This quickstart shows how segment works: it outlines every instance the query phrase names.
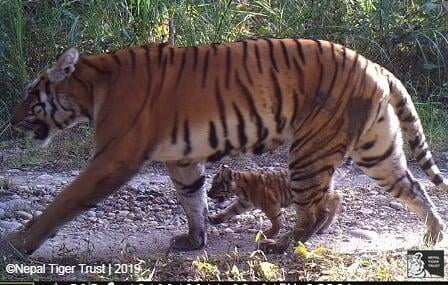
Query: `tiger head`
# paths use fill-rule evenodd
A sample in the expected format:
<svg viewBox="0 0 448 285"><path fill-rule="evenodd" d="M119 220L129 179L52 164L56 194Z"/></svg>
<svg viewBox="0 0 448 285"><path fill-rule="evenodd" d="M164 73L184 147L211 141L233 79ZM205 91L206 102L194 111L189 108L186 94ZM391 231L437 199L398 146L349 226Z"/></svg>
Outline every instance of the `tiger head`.
<svg viewBox="0 0 448 285"><path fill-rule="evenodd" d="M79 52L74 48L70 48L64 52L57 58L55 63L49 68L45 70L25 89L22 100L17 107L10 121L11 125L15 128L33 132L33 140L39 145L46 146L57 131L71 127L82 121L88 121L90 116L84 107L78 101L76 88L69 84L71 75L75 70L75 66L79 58Z"/></svg>
<svg viewBox="0 0 448 285"><path fill-rule="evenodd" d="M233 187L234 189L233 173L232 169L225 165L224 164L220 171L214 176L210 190L208 192L208 196L214 200L220 203L224 202L227 199L234 196Z"/></svg>

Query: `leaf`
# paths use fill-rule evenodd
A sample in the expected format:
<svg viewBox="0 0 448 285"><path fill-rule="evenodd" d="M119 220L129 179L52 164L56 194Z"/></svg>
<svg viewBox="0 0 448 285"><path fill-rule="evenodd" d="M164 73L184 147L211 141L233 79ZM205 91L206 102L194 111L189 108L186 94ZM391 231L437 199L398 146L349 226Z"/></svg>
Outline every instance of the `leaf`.
<svg viewBox="0 0 448 285"><path fill-rule="evenodd" d="M423 69L428 70L438 69L439 67L439 66L428 62L423 64Z"/></svg>
<svg viewBox="0 0 448 285"><path fill-rule="evenodd" d="M318 247L312 251L312 255L316 257L322 257L328 250L324 246L320 246Z"/></svg>
<svg viewBox="0 0 448 285"><path fill-rule="evenodd" d="M239 276L240 274L240 272L237 266L235 265L233 265L231 269L231 273L234 275Z"/></svg>
<svg viewBox="0 0 448 285"><path fill-rule="evenodd" d="M262 231L258 231L255 238L255 241L258 242L262 240L266 239L266 237L263 233Z"/></svg>
<svg viewBox="0 0 448 285"><path fill-rule="evenodd" d="M278 268L276 265L269 262L260 262L259 265L259 270L262 276L267 279L270 280L274 280L278 279Z"/></svg>
<svg viewBox="0 0 448 285"><path fill-rule="evenodd" d="M304 257L306 259L310 257L310 253L307 249L305 245L301 242L299 242L299 244L294 248L294 252L298 255Z"/></svg>

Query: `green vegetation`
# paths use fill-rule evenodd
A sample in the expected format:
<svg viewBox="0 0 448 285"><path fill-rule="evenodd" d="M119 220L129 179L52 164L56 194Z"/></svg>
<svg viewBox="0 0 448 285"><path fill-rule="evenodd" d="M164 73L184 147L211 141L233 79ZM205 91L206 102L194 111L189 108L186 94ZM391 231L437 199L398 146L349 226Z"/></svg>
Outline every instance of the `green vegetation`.
<svg viewBox="0 0 448 285"><path fill-rule="evenodd" d="M20 100L22 88L46 66L51 63L59 52L69 46L77 46L85 55L154 42L166 41L168 37L168 20L173 18L176 28L176 45L185 46L258 37L309 37L331 40L348 46L389 69L403 81L416 101L430 141L433 145L440 146L446 141L448 117L445 106L448 95L448 10L440 1L340 0L335 1L279 0L223 0L219 1L163 0L125 0L121 1L103 0L82 1L68 0L48 0L40 1L0 0L0 140L19 138L19 146L26 145L21 137L10 128L8 121L14 105ZM88 150L78 128L58 140L61 148L75 140L77 146Z"/></svg>

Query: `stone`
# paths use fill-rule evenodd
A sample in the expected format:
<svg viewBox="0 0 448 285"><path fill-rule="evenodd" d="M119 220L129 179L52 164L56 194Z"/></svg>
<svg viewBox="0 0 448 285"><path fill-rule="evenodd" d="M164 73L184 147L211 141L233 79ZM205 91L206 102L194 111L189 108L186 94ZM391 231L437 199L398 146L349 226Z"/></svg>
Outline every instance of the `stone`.
<svg viewBox="0 0 448 285"><path fill-rule="evenodd" d="M80 173L80 171L72 171L69 173L73 176L78 176Z"/></svg>
<svg viewBox="0 0 448 285"><path fill-rule="evenodd" d="M15 214L25 220L31 220L33 218L33 214L32 216L31 214L24 211L18 211L14 212L17 213Z"/></svg>
<svg viewBox="0 0 448 285"><path fill-rule="evenodd" d="M6 173L13 174L20 174L22 171L19 169L10 169L6 171L8 172Z"/></svg>
<svg viewBox="0 0 448 285"><path fill-rule="evenodd" d="M4 209L7 211L16 211L23 210L29 207L29 202L23 199L14 199L4 203L5 205Z"/></svg>
<svg viewBox="0 0 448 285"><path fill-rule="evenodd" d="M401 203L393 201L392 200L389 204L390 207L399 211L403 209L404 207Z"/></svg>
<svg viewBox="0 0 448 285"><path fill-rule="evenodd" d="M42 211L37 210L34 212L34 216L36 217L41 215L42 213Z"/></svg>
<svg viewBox="0 0 448 285"><path fill-rule="evenodd" d="M38 176L37 179L42 180L52 180L53 178L52 176L47 174L45 174Z"/></svg>
<svg viewBox="0 0 448 285"><path fill-rule="evenodd" d="M96 213L93 211L91 210L86 213L88 217L96 217Z"/></svg>
<svg viewBox="0 0 448 285"><path fill-rule="evenodd" d="M117 215L120 217L127 217L129 215L129 211L125 210L120 210L122 211L119 211Z"/></svg>
<svg viewBox="0 0 448 285"><path fill-rule="evenodd" d="M361 211L365 214L363 215L370 215L374 214L374 211L372 209L366 208Z"/></svg>
<svg viewBox="0 0 448 285"><path fill-rule="evenodd" d="M370 240L376 239L378 236L379 235L375 232L370 230L358 229L353 229L355 230L350 230L349 233L353 236L357 238L365 239Z"/></svg>
<svg viewBox="0 0 448 285"><path fill-rule="evenodd" d="M17 187L18 190L22 192L28 192L30 188L29 187L24 185L21 185Z"/></svg>
<svg viewBox="0 0 448 285"><path fill-rule="evenodd" d="M4 209L0 208L0 219L2 219L5 215L6 213Z"/></svg>
<svg viewBox="0 0 448 285"><path fill-rule="evenodd" d="M161 205L165 203L163 199L164 198L159 197L155 197L157 198L154 198L152 202L155 204Z"/></svg>
<svg viewBox="0 0 448 285"><path fill-rule="evenodd" d="M223 232L229 234L233 234L234 232L234 230L230 228L225 228Z"/></svg>
<svg viewBox="0 0 448 285"><path fill-rule="evenodd" d="M7 231L13 231L18 228L22 226L23 225L15 221L0 221L0 227Z"/></svg>

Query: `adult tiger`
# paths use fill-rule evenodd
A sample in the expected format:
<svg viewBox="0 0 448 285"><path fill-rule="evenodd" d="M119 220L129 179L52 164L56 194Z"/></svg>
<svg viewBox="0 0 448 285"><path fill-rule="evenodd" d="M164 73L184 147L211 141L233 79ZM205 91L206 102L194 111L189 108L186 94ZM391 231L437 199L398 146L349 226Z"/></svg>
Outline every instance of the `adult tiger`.
<svg viewBox="0 0 448 285"><path fill-rule="evenodd" d="M45 145L57 131L91 119L94 123L96 151L88 166L44 211L41 216L31 221L21 230L8 236L8 240L17 248L26 252L33 252L62 225L110 194L134 175L145 160L165 161L188 219L189 233L174 238L174 249L198 249L206 244L207 208L202 161L216 161L232 153L260 153L287 142L291 143L289 159L291 185L298 218L295 229L278 240L264 240L261 246L267 251L283 252L291 239L306 241L331 218L324 199L331 189L333 172L347 154L371 177L388 192L411 208L427 226L426 240L435 242L441 239L444 225L426 193L408 170L402 147L400 124L420 165L432 182L444 189L448 189L428 149L420 121L410 97L401 82L385 69L348 49L326 41L303 39L260 39L229 43L180 48L162 44L122 50L112 53L81 57L75 48L68 49L59 56L53 66L43 72L25 91L25 96L11 120L13 126L33 131L35 138Z"/></svg>

